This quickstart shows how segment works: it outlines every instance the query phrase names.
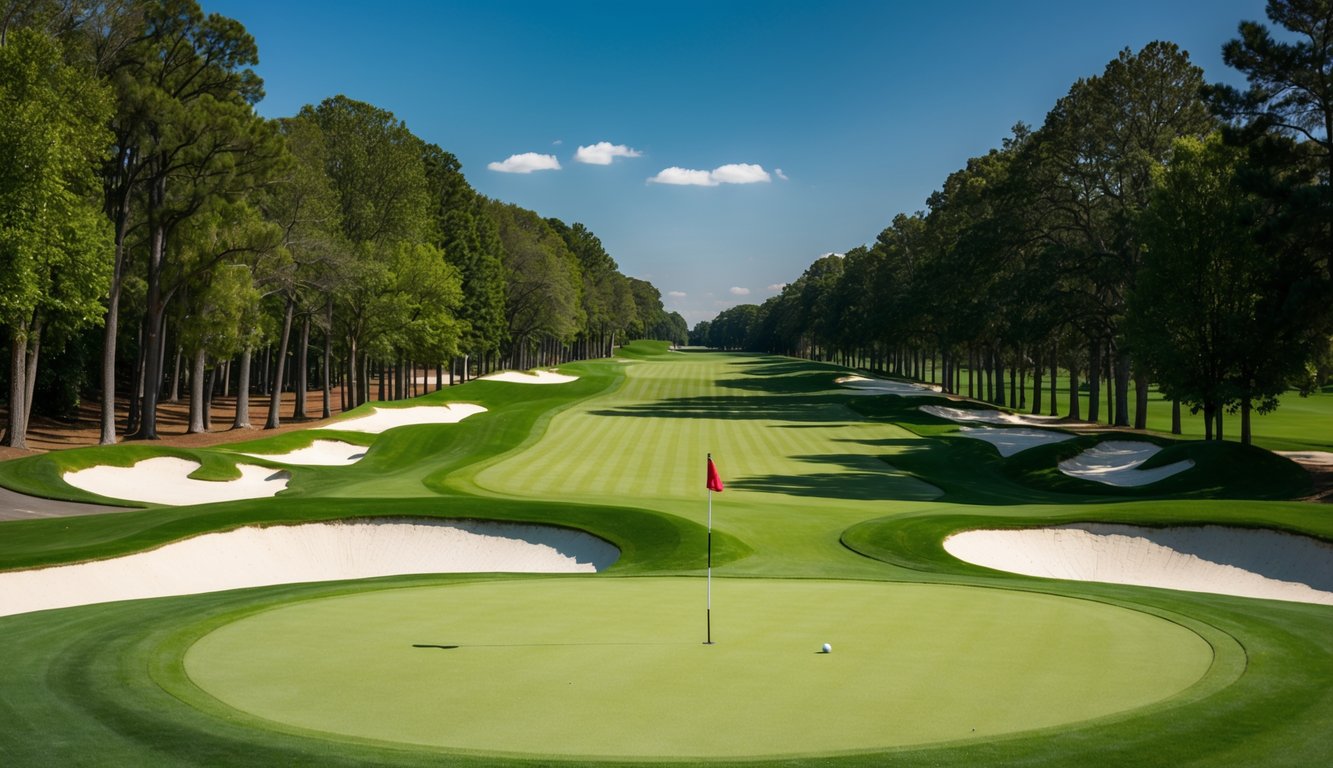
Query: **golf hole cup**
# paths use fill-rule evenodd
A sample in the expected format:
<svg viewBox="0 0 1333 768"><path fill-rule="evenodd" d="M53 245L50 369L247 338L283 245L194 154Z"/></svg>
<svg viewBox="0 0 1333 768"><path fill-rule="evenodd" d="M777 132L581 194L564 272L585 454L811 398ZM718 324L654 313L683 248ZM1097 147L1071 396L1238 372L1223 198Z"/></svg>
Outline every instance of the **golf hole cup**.
<svg viewBox="0 0 1333 768"><path fill-rule="evenodd" d="M821 649L821 653L825 654L829 654L832 650L832 646L828 643L824 643Z"/></svg>

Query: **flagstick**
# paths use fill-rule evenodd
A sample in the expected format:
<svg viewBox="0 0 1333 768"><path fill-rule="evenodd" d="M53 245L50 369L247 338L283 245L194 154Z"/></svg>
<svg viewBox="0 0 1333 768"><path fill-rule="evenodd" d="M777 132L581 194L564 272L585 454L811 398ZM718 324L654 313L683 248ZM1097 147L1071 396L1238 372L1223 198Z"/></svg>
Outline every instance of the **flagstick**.
<svg viewBox="0 0 1333 768"><path fill-rule="evenodd" d="M706 640L705 644L713 644L711 640L711 531L712 509L712 498L713 492L711 487L708 492L707 562L707 578L706 629Z"/></svg>

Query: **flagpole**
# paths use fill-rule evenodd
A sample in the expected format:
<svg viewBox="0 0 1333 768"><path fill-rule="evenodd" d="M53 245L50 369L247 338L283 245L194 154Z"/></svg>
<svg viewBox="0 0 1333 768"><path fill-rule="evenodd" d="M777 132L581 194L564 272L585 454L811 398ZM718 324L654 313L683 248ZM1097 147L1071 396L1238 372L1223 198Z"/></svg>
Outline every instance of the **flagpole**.
<svg viewBox="0 0 1333 768"><path fill-rule="evenodd" d="M705 644L713 644L711 640L711 532L712 510L712 498L713 492L711 488L708 491L707 561L707 577L706 628L706 639Z"/></svg>

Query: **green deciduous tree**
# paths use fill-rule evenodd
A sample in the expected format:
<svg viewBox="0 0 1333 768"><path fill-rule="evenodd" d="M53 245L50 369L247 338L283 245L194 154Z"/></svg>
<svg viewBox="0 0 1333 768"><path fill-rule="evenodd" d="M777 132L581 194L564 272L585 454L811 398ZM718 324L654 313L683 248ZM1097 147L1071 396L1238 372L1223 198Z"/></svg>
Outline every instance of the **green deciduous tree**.
<svg viewBox="0 0 1333 768"><path fill-rule="evenodd" d="M96 163L105 155L110 138L104 127L112 108L108 92L88 74L63 64L59 44L38 31L24 28L7 33L0 51L0 323L8 331L10 346L10 387L6 444L24 448L43 325L58 324L70 329L94 323L100 314L99 300L109 277L103 255L109 246L108 230L98 211L93 172Z"/></svg>

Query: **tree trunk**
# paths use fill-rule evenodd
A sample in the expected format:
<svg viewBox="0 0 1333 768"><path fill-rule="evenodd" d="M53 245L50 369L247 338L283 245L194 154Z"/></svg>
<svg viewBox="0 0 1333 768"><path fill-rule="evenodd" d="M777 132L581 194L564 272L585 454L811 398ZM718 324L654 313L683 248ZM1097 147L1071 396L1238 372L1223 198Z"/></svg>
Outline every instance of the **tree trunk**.
<svg viewBox="0 0 1333 768"><path fill-rule="evenodd" d="M26 449L26 424L24 418L27 411L25 400L26 387L25 376L26 369L25 362L27 343L27 329L25 324L10 328L10 370L8 420L4 444L13 448Z"/></svg>
<svg viewBox="0 0 1333 768"><path fill-rule="evenodd" d="M211 409L216 387L216 381L221 364L215 362L214 366L208 369L205 377L203 407L203 425L206 432L212 430L212 414Z"/></svg>
<svg viewBox="0 0 1333 768"><path fill-rule="evenodd" d="M1134 379L1136 400L1135 407L1134 430L1146 430L1149 404L1149 393L1150 381L1146 371L1136 370Z"/></svg>
<svg viewBox="0 0 1333 768"><path fill-rule="evenodd" d="M1131 375L1130 351L1122 346L1116 350L1115 361L1116 396L1114 426L1130 427L1128 399L1129 386ZM1143 413L1146 419L1146 408Z"/></svg>
<svg viewBox="0 0 1333 768"><path fill-rule="evenodd" d="M164 349L162 336L165 317L166 299L163 295L161 281L166 242L165 227L162 222L150 220L150 245L148 254L146 302L143 333L144 356L143 361L143 386L140 424L135 436L139 439L154 440L159 439L157 432L157 406L162 380L162 361ZM160 210L164 204L166 182L164 177L155 181L149 193L148 208Z"/></svg>
<svg viewBox="0 0 1333 768"><path fill-rule="evenodd" d="M1068 419L1072 421L1081 421L1081 406L1079 394L1079 389L1078 370L1076 366L1072 366L1069 370L1069 400Z"/></svg>
<svg viewBox="0 0 1333 768"><path fill-rule="evenodd" d="M251 428L249 417L249 396L251 367L253 351L248 345L242 352L237 373L236 398L235 414L233 421L233 429Z"/></svg>
<svg viewBox="0 0 1333 768"><path fill-rule="evenodd" d="M1016 362L1010 366L1010 377L1009 382L1010 386L1009 399L1009 403L1010 407L1020 409L1025 405L1018 400L1018 392L1024 391L1025 383L1020 386L1018 380L1019 364Z"/></svg>
<svg viewBox="0 0 1333 768"><path fill-rule="evenodd" d="M182 361L183 352L178 343L173 359L173 368L171 374L171 380L170 389L167 402L171 403L175 403L179 402L179 379Z"/></svg>
<svg viewBox="0 0 1333 768"><path fill-rule="evenodd" d="M324 338L323 387L323 407L322 418L331 418L331 381L332 357L333 303L331 296L326 303L326 313L327 325Z"/></svg>
<svg viewBox="0 0 1333 768"><path fill-rule="evenodd" d="M307 313L303 318L297 360L297 366L294 384L295 396L295 402L293 418L297 420L307 420L306 406L308 373L308 357L309 345L310 317Z"/></svg>
<svg viewBox="0 0 1333 768"><path fill-rule="evenodd" d="M1252 402L1249 397L1242 398L1241 409L1241 431L1240 440L1242 444L1247 446L1252 444L1251 419Z"/></svg>
<svg viewBox="0 0 1333 768"><path fill-rule="evenodd" d="M1179 399L1172 399L1172 420L1171 433L1177 435L1182 434L1182 422L1181 405Z"/></svg>
<svg viewBox="0 0 1333 768"><path fill-rule="evenodd" d="M1214 414L1215 406L1210 402L1205 402L1204 408L1205 440L1212 442L1214 433Z"/></svg>
<svg viewBox="0 0 1333 768"><path fill-rule="evenodd" d="M25 434L31 419L41 343L41 338L44 322L41 316L35 314L27 346L25 376L25 392L23 422Z"/></svg>
<svg viewBox="0 0 1333 768"><path fill-rule="evenodd" d="M1049 415L1054 416L1058 416L1058 344L1053 342L1050 354L1050 396Z"/></svg>
<svg viewBox="0 0 1333 768"><path fill-rule="evenodd" d="M295 303L294 298L288 297L286 304L274 374L268 415L265 429L277 429L280 425L280 413L282 393L283 389L282 385L285 368L291 326L293 317Z"/></svg>
<svg viewBox="0 0 1333 768"><path fill-rule="evenodd" d="M1043 390L1043 371L1041 353L1038 351L1034 353L1032 370L1033 378L1033 402L1031 413L1038 416L1042 412Z"/></svg>
<svg viewBox="0 0 1333 768"><path fill-rule="evenodd" d="M1090 357L1089 362L1089 377L1088 381L1090 394L1087 421L1094 423L1099 422L1100 408L1100 388L1102 369L1102 348L1099 339L1093 339L1089 346Z"/></svg>
<svg viewBox="0 0 1333 768"><path fill-rule="evenodd" d="M204 386L206 358L206 353L202 347L194 353L194 358L191 368L190 387L189 422L187 432L191 434L201 433L205 431L203 411L204 405Z"/></svg>

